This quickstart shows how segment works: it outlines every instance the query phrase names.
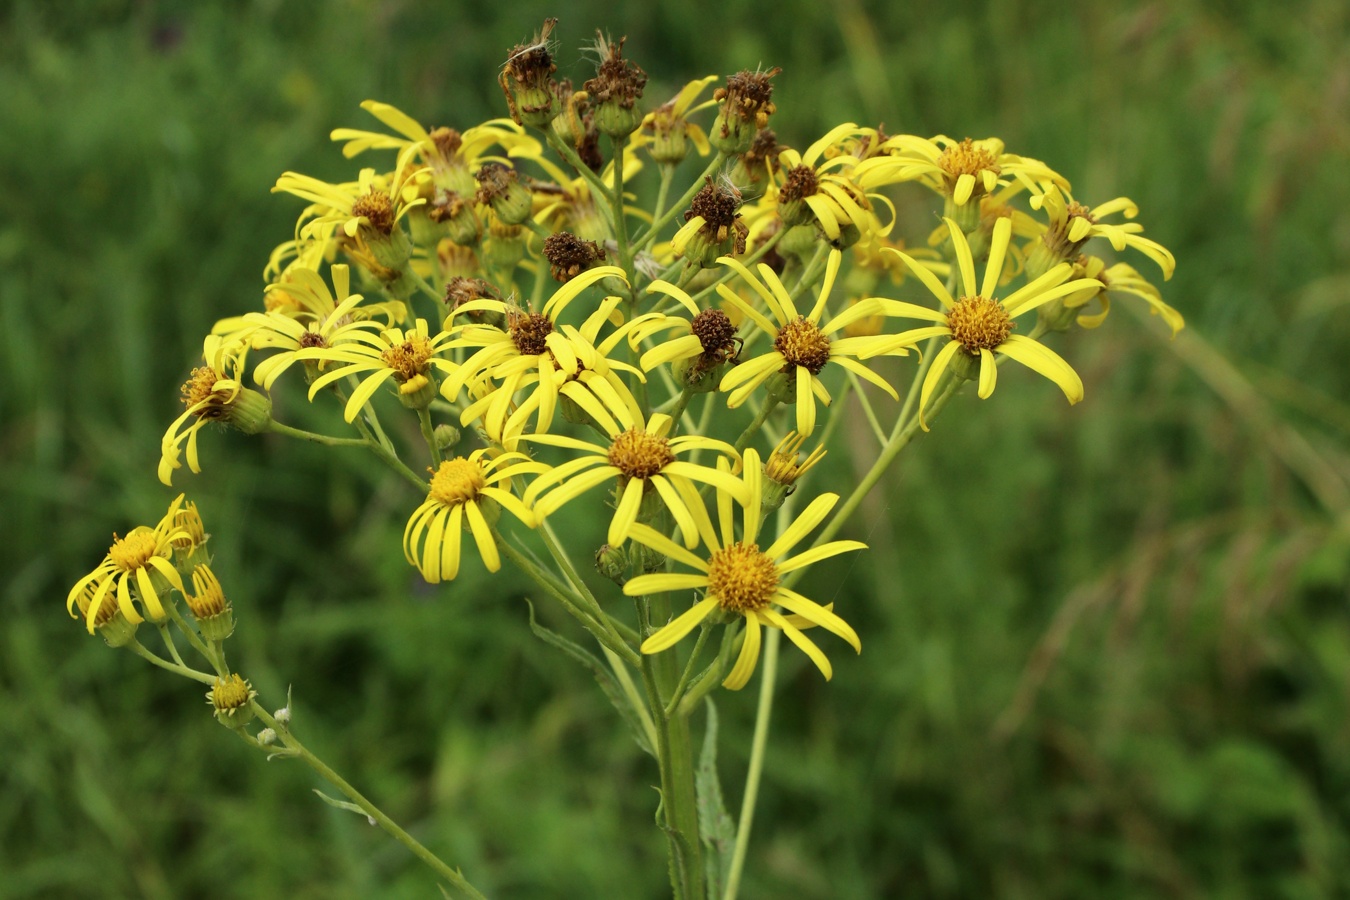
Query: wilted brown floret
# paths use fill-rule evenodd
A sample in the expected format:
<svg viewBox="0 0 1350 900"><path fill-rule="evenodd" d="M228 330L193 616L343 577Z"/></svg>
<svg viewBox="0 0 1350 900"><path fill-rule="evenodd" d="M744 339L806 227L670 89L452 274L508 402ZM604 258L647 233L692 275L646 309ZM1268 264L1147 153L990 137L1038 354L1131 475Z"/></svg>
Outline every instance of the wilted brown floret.
<svg viewBox="0 0 1350 900"><path fill-rule="evenodd" d="M616 102L625 109L631 109L636 101L641 98L648 76L637 64L622 58L622 50L626 37L615 43L609 42L602 33L597 32L596 48L600 55L601 61L595 77L585 82L583 88L597 104Z"/></svg>
<svg viewBox="0 0 1350 900"><path fill-rule="evenodd" d="M513 170L496 162L485 165L476 173L475 178L479 185L479 189L476 195L477 202L488 205L492 200L504 198L513 185L518 182L520 176Z"/></svg>
<svg viewBox="0 0 1350 900"><path fill-rule="evenodd" d="M752 72L745 70L728 77L726 85L714 91L713 99L722 102L725 110L736 115L740 120L748 124L752 123L758 128L767 127L768 117L777 109L771 100L773 88L771 79L782 71L780 67L775 67L765 72Z"/></svg>
<svg viewBox="0 0 1350 900"><path fill-rule="evenodd" d="M543 254L549 263L552 277L557 281L565 283L605 258L605 251L594 242L582 240L571 232L563 231L551 235L544 241Z"/></svg>

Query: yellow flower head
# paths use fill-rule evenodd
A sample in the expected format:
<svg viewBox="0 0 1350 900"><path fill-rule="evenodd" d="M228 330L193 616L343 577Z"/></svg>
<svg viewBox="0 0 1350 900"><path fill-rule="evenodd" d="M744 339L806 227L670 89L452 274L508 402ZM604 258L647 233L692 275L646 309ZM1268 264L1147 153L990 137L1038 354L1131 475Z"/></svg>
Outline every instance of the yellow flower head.
<svg viewBox="0 0 1350 900"><path fill-rule="evenodd" d="M438 355L453 345L450 334L443 331L431 336L426 320L418 318L413 329L389 328L376 339L350 341L331 347L313 346L297 350L294 358L340 364L335 368L316 378L310 386L309 397L311 401L319 391L341 379L367 373L350 395L344 410L344 420L351 422L380 386L392 379L402 403L413 408L426 408L435 394L434 375L436 371L449 376L457 368L455 363Z"/></svg>
<svg viewBox="0 0 1350 900"><path fill-rule="evenodd" d="M895 217L890 201L873 189L898 180L893 162L886 158L863 160L838 151L839 145L873 131L849 122L832 129L810 146L804 154L792 149L782 150L779 160L784 179L778 193L778 210L786 227L814 221L830 241L838 245L874 240L889 234ZM877 202L890 208L890 221L883 226L873 209Z"/></svg>
<svg viewBox="0 0 1350 900"><path fill-rule="evenodd" d="M474 190L472 174L486 162L500 160L487 153L492 147L500 147L509 158L537 159L542 153L541 144L510 119L494 119L462 131L446 127L426 129L414 119L392 105L367 99L360 106L398 135L344 128L336 129L330 135L332 140L345 142L341 152L349 159L370 149L393 149L402 153L411 146L422 163L429 168L436 186L463 195L471 195Z"/></svg>
<svg viewBox="0 0 1350 900"><path fill-rule="evenodd" d="M210 422L224 423L248 434L256 434L267 429L271 420L271 403L265 396L244 387L241 381L248 349L247 332L228 337L212 334L205 337L203 353L204 365L194 369L181 389L184 412L170 425L162 439L158 475L163 484L170 485L173 471L181 467L180 454L185 441L189 470L200 474L197 440L199 430Z"/></svg>
<svg viewBox="0 0 1350 900"><path fill-rule="evenodd" d="M729 391L728 404L731 409L742 405L759 386L778 373L785 375L795 393L797 431L807 437L813 432L816 420L816 399L828 406L832 399L819 376L827 364L837 365L877 385L898 401L894 388L855 357L907 353L907 345L888 336L834 337L851 323L877 313L891 315L880 302L865 301L851 306L825 323L821 321L841 263L842 253L835 249L830 253L820 294L808 314L799 314L793 299L772 269L760 263L758 278L738 261L726 256L718 261L736 270L768 307L772 320L755 309L726 285L717 285L721 297L772 338L772 350L738 364L721 379L720 390Z"/></svg>
<svg viewBox="0 0 1350 900"><path fill-rule="evenodd" d="M295 270L284 290L296 305L264 314L248 313L243 320L254 328L247 334L253 349L278 349L282 351L259 363L254 370L253 380L269 391L277 378L299 359L301 350L330 348L353 342L370 343L382 326L371 316L384 315L386 328L402 322L406 314L406 306L399 301L364 304L362 295L350 293L350 273L347 265L333 265L330 272L336 296L330 292L319 273L308 270ZM269 286L269 293L278 286Z"/></svg>
<svg viewBox="0 0 1350 900"><path fill-rule="evenodd" d="M944 135L926 139L910 135L898 135L887 140L880 147L890 154L894 180L917 180L951 200L959 208L973 200L995 192L1004 179L1020 174L1034 181L1056 183L1068 189L1068 181L1039 161L1005 152L1003 142L996 138L957 141Z"/></svg>
<svg viewBox="0 0 1350 900"><path fill-rule="evenodd" d="M115 597L117 610L133 625L148 619L158 624L169 618L159 597L171 587L186 594L182 579L172 562L174 543L191 536L175 526L185 496L180 494L155 526L136 526L124 538L116 535L103 561L91 572L77 582L68 594L67 606L73 617L77 605L85 618L88 631L94 634L95 627L106 623L113 615L106 602L108 598Z"/></svg>
<svg viewBox="0 0 1350 900"><path fill-rule="evenodd" d="M1086 242L1094 237L1105 237L1118 253L1130 247L1140 251L1154 261L1162 271L1165 280L1171 280L1176 264L1174 255L1160 244L1142 236L1143 226L1134 222L1117 224L1100 221L1119 212L1128 220L1138 216L1138 208L1129 198L1119 197L1094 207L1088 207L1073 200L1067 191L1051 183L1042 191L1034 184L1030 204L1033 209L1041 209L1048 215L1048 225L1039 226L1040 239L1049 262L1069 260L1075 257Z"/></svg>
<svg viewBox="0 0 1350 900"><path fill-rule="evenodd" d="M817 625L847 641L859 653L862 646L856 632L833 611L782 585L782 576L820 560L866 546L858 541L832 541L791 556L790 551L823 521L839 499L837 494L822 494L806 507L778 538L761 549L759 530L761 518L762 466L757 453L752 448L745 453L744 479L750 500L742 504L742 527L737 535L732 495L719 489L717 497L720 536L714 530L701 501L694 511L707 555L699 556L647 525L635 524L630 535L634 540L691 569L693 573L662 573L637 576L624 584L625 595L636 596L668 591L699 590L704 594L692 607L646 638L640 648L643 654L659 653L675 645L716 611L744 619L745 635L738 658L722 684L735 691L746 685L757 664L762 627L778 627L812 660L828 681L833 670L826 656L802 630Z"/></svg>
<svg viewBox="0 0 1350 900"><path fill-rule="evenodd" d="M519 453L502 453L490 455L488 449L480 449L467 456L443 461L430 479L428 498L412 513L402 537L405 557L430 584L453 579L458 575L461 557L461 536L466 527L471 532L487 569L493 573L500 569L500 558L492 528L504 507L529 528L535 527L535 515L511 490L511 478L516 475L539 472L548 468Z"/></svg>
<svg viewBox="0 0 1350 900"><path fill-rule="evenodd" d="M994 391L997 375L996 352L1014 359L1055 382L1065 394L1071 404L1083 399L1083 385L1078 375L1058 354L1031 338L1013 333L1015 318L1052 301L1092 287L1100 287L1100 281L1072 279L1073 267L1064 262L1000 300L996 296L1012 231L1012 221L1002 217L995 225L983 280L977 285L973 258L968 244L956 222L946 219L960 272L963 293L954 299L937 277L901 251L895 251L941 303L941 311L899 301L881 300L889 315L925 320L936 324L898 334L893 340L911 345L918 341L943 336L950 338L932 361L920 392L920 424L927 430L922 414L937 384L956 359L978 369L978 396L986 399Z"/></svg>
<svg viewBox="0 0 1350 900"><path fill-rule="evenodd" d="M697 546L698 529L690 507L702 505L694 481L709 485L747 502L749 498L741 481L724 471L678 459L681 454L709 449L739 463L737 451L727 442L697 435L667 436L674 425L669 415L654 414L644 422L640 410L631 410L623 403L606 404L583 390L571 395L604 430L611 440L607 447L569 437L544 434L532 435L527 440L577 451L583 454L539 476L526 493L527 503L538 496L532 507L541 520L580 495L604 483L616 484L617 505L608 530L607 544L618 547L626 540L637 520L645 496L655 492L680 527L687 547Z"/></svg>
<svg viewBox="0 0 1350 900"><path fill-rule="evenodd" d="M559 322L562 314L585 289L606 278L626 278L621 267L599 266L586 270L559 287L538 313L524 310L499 299L483 298L458 305L447 322L464 315L467 324L449 324L458 345L479 348L442 384L441 393L452 404L466 385L497 383L465 408L460 419L462 426L480 418L490 438L512 449L531 417L537 414L538 430L548 431L561 396L590 395L601 381L630 408L638 406L614 369L642 374L627 364L610 358L609 354L644 316L623 324L602 341L598 341L600 329L611 319L622 300L618 296L604 299L579 327ZM473 323L471 315L483 312L494 313L505 319L506 328ZM529 395L513 411L512 404L519 390L533 387Z"/></svg>

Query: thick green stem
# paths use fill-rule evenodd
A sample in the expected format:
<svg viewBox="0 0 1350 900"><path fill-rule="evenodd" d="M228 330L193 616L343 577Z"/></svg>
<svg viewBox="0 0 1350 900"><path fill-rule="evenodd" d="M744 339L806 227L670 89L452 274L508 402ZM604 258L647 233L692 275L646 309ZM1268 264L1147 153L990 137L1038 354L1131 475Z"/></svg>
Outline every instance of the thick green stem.
<svg viewBox="0 0 1350 900"><path fill-rule="evenodd" d="M448 882L453 889L466 897L485 900L484 896L466 880L458 870L452 868L414 838L301 743L289 730L275 719L256 701L251 701L251 709L268 727L272 728L287 749L296 758L301 760L364 812L387 833L406 847L423 862Z"/></svg>
<svg viewBox="0 0 1350 900"><path fill-rule="evenodd" d="M598 194L597 199L610 200L614 192L581 160L575 149L559 139L550 127L545 127L543 131L547 144L567 162L590 186ZM617 192L622 193L621 182Z"/></svg>

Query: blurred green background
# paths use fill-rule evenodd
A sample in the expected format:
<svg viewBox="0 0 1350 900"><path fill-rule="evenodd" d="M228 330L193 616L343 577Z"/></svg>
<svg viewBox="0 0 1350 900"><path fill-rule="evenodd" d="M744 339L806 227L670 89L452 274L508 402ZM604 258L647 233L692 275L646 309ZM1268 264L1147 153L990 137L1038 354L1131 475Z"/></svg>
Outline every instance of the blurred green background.
<svg viewBox="0 0 1350 900"><path fill-rule="evenodd" d="M300 203L267 192L285 168L340 180L353 170L326 137L332 127L371 125L357 103L379 97L428 122L464 126L505 111L493 78L506 49L558 13L561 75L589 77L579 51L597 25L627 36L657 101L694 76L777 64L778 135L801 147L835 121L884 122L887 131L999 137L1066 174L1085 202L1131 195L1149 232L1180 260L1165 294L1191 328L1174 343L1122 308L1102 328L1057 343L1086 379L1088 401L1070 410L1050 383L1019 372L986 404L964 396L887 478L850 532L874 546L837 590L866 647L858 659L831 646L837 677L827 686L799 654L788 653L743 898L1350 897L1350 541L1350 365L1350 9L1343 1L1114 3L783 2L502 4L383 2L8 2L0 6L0 497L0 585L0 897L435 897L431 875L376 828L319 802L300 764L264 760L211 721L199 689L89 638L61 607L68 586L104 554L111 531L156 518L172 495L153 476L158 442L210 323L259 304L267 252L290 234ZM218 570L241 620L231 657L276 707L293 684L295 728L316 751L493 897L660 897L667 892L663 840L652 824L655 775L586 673L529 635L520 581L471 568L453 585L431 590L399 556L398 535L416 497L357 454L215 432L203 435L204 475L180 475L213 530ZM721 693L723 787L737 809L756 697ZM338 428L294 391L278 391L278 416ZM846 490L857 462L838 452L813 487ZM836 589L842 565L807 583L819 598Z"/></svg>

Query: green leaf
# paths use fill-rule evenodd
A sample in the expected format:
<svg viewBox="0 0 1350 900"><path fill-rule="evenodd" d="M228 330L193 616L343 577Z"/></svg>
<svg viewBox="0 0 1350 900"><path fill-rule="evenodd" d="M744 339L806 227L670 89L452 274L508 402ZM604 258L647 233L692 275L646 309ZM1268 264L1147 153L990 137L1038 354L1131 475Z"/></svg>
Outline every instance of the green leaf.
<svg viewBox="0 0 1350 900"><path fill-rule="evenodd" d="M639 747L652 756L656 755L636 712L607 666L594 654L572 641L538 623L536 619L533 604L527 599L531 629L537 637L571 657L590 670L603 691L628 725Z"/></svg>
<svg viewBox="0 0 1350 900"><path fill-rule="evenodd" d="M730 865L735 842L735 827L725 807L716 766L718 721L715 706L711 698L706 698L707 724L695 778L696 797L700 834L707 851L705 857L708 898L721 898Z"/></svg>
<svg viewBox="0 0 1350 900"><path fill-rule="evenodd" d="M372 825L377 824L375 819L359 806L353 803L336 799L327 795L321 791L314 789L314 793L320 797L324 802L331 806L353 812L365 818Z"/></svg>

